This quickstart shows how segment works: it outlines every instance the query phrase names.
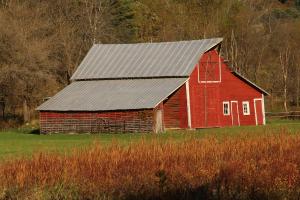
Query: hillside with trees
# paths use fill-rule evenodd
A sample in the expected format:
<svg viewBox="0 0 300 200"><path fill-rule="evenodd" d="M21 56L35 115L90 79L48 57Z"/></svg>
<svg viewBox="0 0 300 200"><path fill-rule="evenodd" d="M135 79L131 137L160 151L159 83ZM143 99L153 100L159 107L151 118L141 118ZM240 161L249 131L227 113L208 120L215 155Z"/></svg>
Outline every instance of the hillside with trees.
<svg viewBox="0 0 300 200"><path fill-rule="evenodd" d="M96 43L126 43L171 41L200 39L214 37L224 37L221 54L229 63L233 70L237 71L266 90L271 94L267 99L267 111L277 111L300 110L300 0L153 0L0 0L0 118L11 119L19 118L20 123L34 118L38 116L34 110L45 98L53 95L69 83L69 78L76 69L92 45Z"/></svg>

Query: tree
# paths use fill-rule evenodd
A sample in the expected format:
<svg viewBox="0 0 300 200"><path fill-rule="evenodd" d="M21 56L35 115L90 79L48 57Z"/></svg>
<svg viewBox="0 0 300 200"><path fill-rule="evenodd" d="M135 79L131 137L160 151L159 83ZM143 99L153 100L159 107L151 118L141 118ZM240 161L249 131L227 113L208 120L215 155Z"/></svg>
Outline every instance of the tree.
<svg viewBox="0 0 300 200"><path fill-rule="evenodd" d="M134 9L136 1L134 0L111 0L110 8L111 10L111 21L112 25L114 28L117 38L119 38L120 42L127 42L125 43L132 42L133 42L137 39L135 38L136 34L137 28L134 23L135 11Z"/></svg>
<svg viewBox="0 0 300 200"><path fill-rule="evenodd" d="M284 47L283 47L279 54L281 69L283 80L283 92L284 104L284 108L286 112L288 111L287 104L287 89L288 71L290 63L290 54L291 54L289 45L288 44Z"/></svg>
<svg viewBox="0 0 300 200"><path fill-rule="evenodd" d="M295 4L298 9L300 9L300 0L295 0Z"/></svg>

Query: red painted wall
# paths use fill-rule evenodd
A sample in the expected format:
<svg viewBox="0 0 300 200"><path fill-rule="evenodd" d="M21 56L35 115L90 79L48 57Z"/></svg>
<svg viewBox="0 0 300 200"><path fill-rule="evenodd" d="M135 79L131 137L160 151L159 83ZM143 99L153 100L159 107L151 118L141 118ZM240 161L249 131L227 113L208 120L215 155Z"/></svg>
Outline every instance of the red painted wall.
<svg viewBox="0 0 300 200"><path fill-rule="evenodd" d="M154 127L153 118L153 110L140 110L136 111L125 111L91 112L60 112L40 111L40 125L41 133L70 132L85 132L94 133L109 132L107 133L116 132L152 132Z"/></svg>
<svg viewBox="0 0 300 200"><path fill-rule="evenodd" d="M230 68L225 64L223 58L220 59L216 50L212 50L203 55L198 64L193 71L190 77L189 83L190 89L191 115L192 128L217 127L232 126L232 124L239 120L240 125L255 125L256 123L254 105L254 99L258 98L262 99L262 93L258 91L231 73ZM223 101L229 101L233 106L230 105L230 110L233 109L233 114L231 111L229 116L223 116ZM259 101L260 105L256 106L258 117L258 124L263 124L263 113L262 101ZM242 101L249 101L250 109L250 115L244 115L242 111ZM237 101L237 105L230 102L232 101ZM239 119L233 118L233 116L237 116L238 113ZM220 60L222 65L219 67ZM221 78L219 77L221 72Z"/></svg>
<svg viewBox="0 0 300 200"><path fill-rule="evenodd" d="M188 128L187 115L187 108L186 87L184 83L176 92L175 92L164 101L163 106L164 120L164 124L165 128Z"/></svg>

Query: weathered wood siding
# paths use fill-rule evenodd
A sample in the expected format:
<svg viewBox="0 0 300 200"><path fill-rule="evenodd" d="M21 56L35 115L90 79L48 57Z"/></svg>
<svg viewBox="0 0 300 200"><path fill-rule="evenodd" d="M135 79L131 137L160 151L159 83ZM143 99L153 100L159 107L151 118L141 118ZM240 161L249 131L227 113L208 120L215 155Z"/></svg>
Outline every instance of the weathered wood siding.
<svg viewBox="0 0 300 200"><path fill-rule="evenodd" d="M44 111L40 112L40 129L41 133L68 133L72 132L81 133L107 133L142 132L152 132L154 127L153 126L153 110L139 110L137 111L114 111L108 112L53 112Z"/></svg>
<svg viewBox="0 0 300 200"><path fill-rule="evenodd" d="M183 85L175 92L165 100L163 104L164 114L164 122L165 128L188 128L187 115L187 101L185 85Z"/></svg>

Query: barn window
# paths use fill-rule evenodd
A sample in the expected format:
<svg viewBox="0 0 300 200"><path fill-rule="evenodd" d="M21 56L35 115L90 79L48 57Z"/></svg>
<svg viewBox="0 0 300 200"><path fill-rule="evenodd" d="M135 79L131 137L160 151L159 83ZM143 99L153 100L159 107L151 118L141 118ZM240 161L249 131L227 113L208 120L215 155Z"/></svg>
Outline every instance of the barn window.
<svg viewBox="0 0 300 200"><path fill-rule="evenodd" d="M230 115L230 109L229 104L230 106L229 102L223 102L223 114L226 115Z"/></svg>
<svg viewBox="0 0 300 200"><path fill-rule="evenodd" d="M247 101L243 101L243 114L246 115L250 115L250 111L249 102Z"/></svg>

